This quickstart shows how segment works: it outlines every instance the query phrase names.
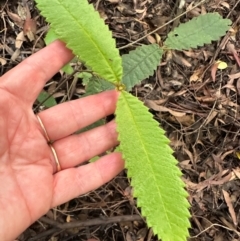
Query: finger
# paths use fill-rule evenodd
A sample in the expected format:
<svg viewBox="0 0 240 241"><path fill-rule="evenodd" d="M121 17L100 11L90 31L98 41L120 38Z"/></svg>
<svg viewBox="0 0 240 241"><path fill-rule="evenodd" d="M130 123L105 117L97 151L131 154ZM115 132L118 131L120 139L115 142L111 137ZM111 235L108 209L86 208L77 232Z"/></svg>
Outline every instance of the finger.
<svg viewBox="0 0 240 241"><path fill-rule="evenodd" d="M62 169L64 169L76 166L92 158L93 157L103 153L118 144L117 137L116 126L115 122L111 122L107 124L83 133L78 135L72 135L58 141L54 143L54 147L56 152Z"/></svg>
<svg viewBox="0 0 240 241"><path fill-rule="evenodd" d="M39 115L51 140L57 140L61 138L65 137L89 125L102 118L114 113L118 96L118 92L114 90L112 91L107 91L99 94L68 102L61 104L46 110L40 113Z"/></svg>
<svg viewBox="0 0 240 241"><path fill-rule="evenodd" d="M15 96L23 100L28 104L32 105L32 104L36 99L39 93L43 88L45 84L54 74L58 72L60 68L70 61L74 57L71 51L65 47L65 44L59 41L56 41L26 59L17 66L5 74L1 79L1 87L7 90Z"/></svg>
<svg viewBox="0 0 240 241"><path fill-rule="evenodd" d="M52 208L66 202L78 196L88 192L97 188L109 181L121 171L124 167L124 163L120 153L112 153L112 154L105 156L101 158L97 161L77 168L72 168L64 170L55 174L54 179L54 192L52 204Z"/></svg>

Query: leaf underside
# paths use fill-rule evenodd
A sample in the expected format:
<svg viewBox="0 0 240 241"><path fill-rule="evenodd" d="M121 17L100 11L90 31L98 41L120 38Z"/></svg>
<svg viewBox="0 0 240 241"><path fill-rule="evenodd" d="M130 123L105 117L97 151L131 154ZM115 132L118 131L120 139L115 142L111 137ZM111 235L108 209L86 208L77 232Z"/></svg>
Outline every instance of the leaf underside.
<svg viewBox="0 0 240 241"><path fill-rule="evenodd" d="M47 92L43 90L44 91L40 91L42 92L38 95L37 100L45 106L49 108L54 106L58 104L57 103L54 97L53 96L49 96L51 95Z"/></svg>
<svg viewBox="0 0 240 241"><path fill-rule="evenodd" d="M135 49L128 54L122 56L123 73L123 77L122 82L126 87L126 90L129 91L131 90L133 86L139 83L144 79L152 75L156 69L161 59L163 52L163 50L159 48L160 47L156 44L153 44L149 45L144 45Z"/></svg>
<svg viewBox="0 0 240 241"><path fill-rule="evenodd" d="M204 44L208 44L212 41L217 40L226 33L229 28L229 25L231 25L231 21L228 19L224 19L217 13L209 13L196 17L184 24L181 24L176 28L168 34L168 37L164 44L165 44L167 48L171 49L180 50L192 48L196 48L199 46L203 46Z"/></svg>
<svg viewBox="0 0 240 241"><path fill-rule="evenodd" d="M108 28L104 23L103 19L100 18L99 13L95 11L92 4L88 4L87 0L72 1L66 0L54 0L50 1L46 0L36 0L38 8L41 10L41 14L46 17L47 20L51 25L59 39L67 43L67 47L73 50L74 54L78 56L81 60L101 77L111 82L116 83L120 81L122 77L122 70L121 59L118 51L116 48L115 41L112 37L111 33Z"/></svg>
<svg viewBox="0 0 240 241"><path fill-rule="evenodd" d="M94 77L90 79L86 87L86 93L83 95L86 96L93 95L107 90L111 90L115 88L115 86L111 83L102 79L101 79Z"/></svg>
<svg viewBox="0 0 240 241"><path fill-rule="evenodd" d="M186 199L187 194L184 188L184 184L180 177L181 173L177 166L177 162L172 154L172 150L169 146L169 141L165 135L163 130L158 126L158 122L153 119L151 114L148 112L146 107L135 97L125 91L121 93L117 104L116 115L117 130L119 134L120 149L126 162L125 166L128 170L128 175L131 179L131 184L134 188L134 197L137 197L138 206L141 207L142 215L146 217L148 225L153 228L154 233L158 235L163 241L185 241L188 234L188 229L190 226L189 219L190 215L188 210L189 204Z"/></svg>

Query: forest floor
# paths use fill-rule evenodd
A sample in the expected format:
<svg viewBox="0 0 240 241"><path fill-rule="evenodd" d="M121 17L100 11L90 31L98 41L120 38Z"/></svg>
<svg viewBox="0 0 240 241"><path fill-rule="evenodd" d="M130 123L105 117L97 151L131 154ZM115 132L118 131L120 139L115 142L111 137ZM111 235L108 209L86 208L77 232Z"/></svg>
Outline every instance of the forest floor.
<svg viewBox="0 0 240 241"><path fill-rule="evenodd" d="M206 12L218 12L223 18L229 18L232 22L232 28L219 40L195 49L183 51L173 51L164 56L154 75L132 89L132 94L140 98L150 109L165 131L171 142L175 157L178 161L189 196L188 199L191 205L191 225L189 241L235 241L240 240L240 148L240 109L238 97L240 93L240 0L234 0L187 0L182 9L178 9L179 1L167 0L92 0L93 4L112 31L121 54L125 54L142 44L160 43L174 27ZM90 238L102 241L154 241L158 239L146 225L136 204L136 200L131 197L131 187L124 171L110 182L96 190L79 197L51 210L43 217L26 230L17 240L55 241L86 240ZM0 0L0 76L15 66L20 62L45 46L43 39L49 27L37 10L34 1L28 0L10 1ZM59 72L44 89L51 94L57 103L79 98L85 93L85 88L80 78L76 83L70 76ZM22 33L27 12L36 24L36 28L31 24L29 34L24 39ZM224 61L227 65L227 69L219 70L214 67L217 60ZM45 108L44 104L36 100L35 106L39 110ZM71 228L70 221L78 221L80 226ZM150 32L157 29L157 31L149 35Z"/></svg>

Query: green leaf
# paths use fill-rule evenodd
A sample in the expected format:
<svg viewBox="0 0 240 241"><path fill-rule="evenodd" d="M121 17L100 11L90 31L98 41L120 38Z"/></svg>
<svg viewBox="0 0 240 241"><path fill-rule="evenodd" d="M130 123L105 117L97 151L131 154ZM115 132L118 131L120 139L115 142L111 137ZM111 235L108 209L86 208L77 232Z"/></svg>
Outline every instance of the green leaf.
<svg viewBox="0 0 240 241"><path fill-rule="evenodd" d="M120 146L119 144L116 148L115 146L114 152L121 152Z"/></svg>
<svg viewBox="0 0 240 241"><path fill-rule="evenodd" d="M122 56L123 73L123 77L122 82L126 87L126 90L130 91L134 85L138 84L140 82L144 79L152 75L156 69L161 59L163 52L163 50L159 48L160 47L156 44L153 44L149 45L145 45L138 47L134 50L132 51L128 54Z"/></svg>
<svg viewBox="0 0 240 241"><path fill-rule="evenodd" d="M167 48L172 49L180 50L192 48L196 48L205 44L211 43L211 41L218 40L221 36L225 35L226 32L231 24L231 21L228 19L224 19L217 13L207 13L207 14L196 17L184 24L181 24L171 32L168 35L168 37L164 44L165 44Z"/></svg>
<svg viewBox="0 0 240 241"><path fill-rule="evenodd" d="M50 28L47 34L44 39L44 40L46 44L47 45L48 45L54 41L58 39L58 38L53 29L51 28ZM62 69L62 71L69 75L73 73L74 70L73 69L69 63L65 65Z"/></svg>
<svg viewBox="0 0 240 241"><path fill-rule="evenodd" d="M58 38L53 29L51 28L50 27L44 39L46 45L48 45L58 39Z"/></svg>
<svg viewBox="0 0 240 241"><path fill-rule="evenodd" d="M84 97L90 95L96 94L104 91L113 89L116 87L111 83L102 79L97 78L95 77L96 78L92 78L87 85L86 90L86 94L85 92Z"/></svg>
<svg viewBox="0 0 240 241"><path fill-rule="evenodd" d="M50 96L50 94L45 91L41 91L41 92L38 97L37 100L41 103L43 102L44 105L49 108L54 106L58 104L57 103L54 97Z"/></svg>
<svg viewBox="0 0 240 241"><path fill-rule="evenodd" d="M142 211L142 215L146 217L148 225L153 228L154 233L158 235L163 241L185 241L188 234L188 229L190 226L189 219L190 215L188 210L189 204L186 198L187 194L184 188L184 184L180 177L181 173L177 166L177 162L172 154L172 150L169 146L169 141L165 135L163 130L158 126L158 122L154 120L144 105L135 97L125 91L121 93L117 104L116 115L117 130L119 134L120 148L126 163L125 165L128 170L128 175L131 179L131 184L134 188L134 197L138 197L137 202Z"/></svg>
<svg viewBox="0 0 240 241"><path fill-rule="evenodd" d="M100 157L101 156L96 156L94 157L89 160L89 163L92 163L97 161Z"/></svg>
<svg viewBox="0 0 240 241"><path fill-rule="evenodd" d="M91 73L87 72L83 72L85 71L81 72L78 74L78 78L81 78L82 79L82 83L85 87L89 82L90 80L93 76Z"/></svg>
<svg viewBox="0 0 240 241"><path fill-rule="evenodd" d="M65 65L62 69L62 71L69 75L73 73L74 71L71 65L69 63Z"/></svg>
<svg viewBox="0 0 240 241"><path fill-rule="evenodd" d="M81 60L101 77L111 82L116 83L120 81L122 77L122 72L121 59L115 45L115 42L108 28L104 23L104 20L100 18L99 13L95 11L92 4L90 5L87 0L70 1L68 0L54 0L50 1L46 0L36 0L38 8L41 10L41 14L46 17L47 20L50 24L58 38L65 42L68 48L72 49L75 55L79 56Z"/></svg>

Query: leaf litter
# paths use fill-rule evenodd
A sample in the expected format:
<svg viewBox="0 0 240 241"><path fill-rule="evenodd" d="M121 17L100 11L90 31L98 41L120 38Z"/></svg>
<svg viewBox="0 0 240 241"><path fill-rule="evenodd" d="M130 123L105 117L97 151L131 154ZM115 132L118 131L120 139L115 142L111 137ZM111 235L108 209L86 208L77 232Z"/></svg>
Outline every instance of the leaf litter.
<svg viewBox="0 0 240 241"><path fill-rule="evenodd" d="M112 30L122 54L128 53L140 44L161 43L173 27L194 17L207 12L216 12L232 21L232 29L220 40L196 49L177 51L165 55L154 76L144 80L141 84L134 87L132 94L136 95L150 108L170 139L182 172L191 205L191 219L190 240L199 241L232 241L239 240L239 214L240 206L239 202L240 192L240 151L239 147L240 113L239 103L240 85L239 55L240 43L239 19L240 5L239 0L223 1L216 0L205 1L195 9L195 1L183 1L184 7L179 9L179 1L148 1L144 0L124 1L91 1ZM46 216L27 229L18 239L19 241L32 240L86 240L91 237L101 241L116 240L157 240L141 217L124 171L114 179L102 187L49 211ZM45 46L43 39L48 28L45 22L36 9L33 0L23 1L0 1L1 9L1 22L0 63L1 75L35 52L41 49ZM53 102L59 103L79 98L85 94L85 87L80 77L77 81L73 76L59 72L45 85L44 92ZM79 227L57 229L58 224L71 223L71 221L79 221ZM47 107L42 100L36 100L34 107L35 111L41 110ZM81 63L75 62L70 65L76 70L84 72L85 68ZM219 59L227 64L226 69L218 69L214 65ZM187 10L190 11L170 24L165 23ZM147 35L148 33L163 25L167 25L155 34ZM87 228L82 226L86 220L90 220ZM147 36L136 44L130 44L145 36ZM93 225L97 220L99 225Z"/></svg>

